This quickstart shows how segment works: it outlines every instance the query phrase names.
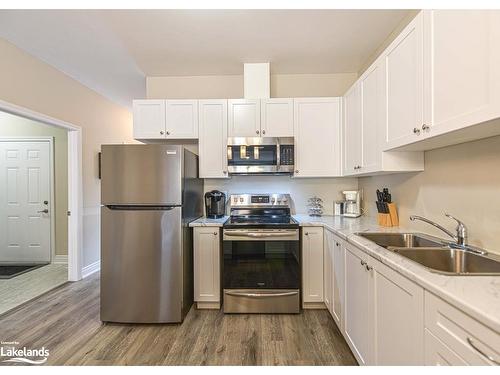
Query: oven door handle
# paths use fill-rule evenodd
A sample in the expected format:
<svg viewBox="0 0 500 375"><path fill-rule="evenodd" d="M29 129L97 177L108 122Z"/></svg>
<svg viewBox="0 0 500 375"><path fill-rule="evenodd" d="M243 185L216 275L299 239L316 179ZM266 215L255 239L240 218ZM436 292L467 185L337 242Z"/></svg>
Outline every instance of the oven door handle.
<svg viewBox="0 0 500 375"><path fill-rule="evenodd" d="M226 291L225 294L233 296L242 297L262 298L271 297L275 297L288 296L297 295L298 291L285 292L277 293L252 293L236 292Z"/></svg>
<svg viewBox="0 0 500 375"><path fill-rule="evenodd" d="M259 238L280 237L287 237L296 234L295 230L294 232L287 232L265 233L243 232L224 232L224 235L229 236L251 237L255 238Z"/></svg>

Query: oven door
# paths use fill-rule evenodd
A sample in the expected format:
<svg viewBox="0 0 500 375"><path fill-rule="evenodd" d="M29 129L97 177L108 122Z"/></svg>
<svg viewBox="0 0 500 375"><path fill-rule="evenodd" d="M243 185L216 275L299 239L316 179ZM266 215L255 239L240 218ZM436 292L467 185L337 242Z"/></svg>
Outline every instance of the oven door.
<svg viewBox="0 0 500 375"><path fill-rule="evenodd" d="M224 298L224 312L261 313L298 313L300 309L300 288L301 276L299 234L299 229L224 229L223 234L223 276Z"/></svg>

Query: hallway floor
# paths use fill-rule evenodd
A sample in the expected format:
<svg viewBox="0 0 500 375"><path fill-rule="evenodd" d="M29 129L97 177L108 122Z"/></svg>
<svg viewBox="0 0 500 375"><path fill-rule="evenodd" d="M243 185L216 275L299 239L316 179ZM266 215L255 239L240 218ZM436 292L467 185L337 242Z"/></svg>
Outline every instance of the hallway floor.
<svg viewBox="0 0 500 375"><path fill-rule="evenodd" d="M14 277L11 279L0 279L0 315L50 290L67 282L68 276L68 268L66 264L49 264Z"/></svg>

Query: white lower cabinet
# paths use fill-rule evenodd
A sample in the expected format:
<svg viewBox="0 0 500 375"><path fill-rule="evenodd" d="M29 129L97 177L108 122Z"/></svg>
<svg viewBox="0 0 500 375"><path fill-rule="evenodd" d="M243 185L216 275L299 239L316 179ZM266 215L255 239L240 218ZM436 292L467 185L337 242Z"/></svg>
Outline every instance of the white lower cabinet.
<svg viewBox="0 0 500 375"><path fill-rule="evenodd" d="M220 308L220 240L219 227L193 227L194 239L194 300L197 304L199 308Z"/></svg>
<svg viewBox="0 0 500 375"><path fill-rule="evenodd" d="M344 249L341 240L329 230L325 229L324 234L323 273L324 285L323 289L324 293L324 302L332 317L341 331L343 327L342 311L343 307L343 297L344 293L343 289L344 261Z"/></svg>
<svg viewBox="0 0 500 375"><path fill-rule="evenodd" d="M303 282L302 299L305 307L307 307L308 302L312 306L317 306L314 304L321 304L324 302L323 287L323 227L304 227L302 231L302 276Z"/></svg>
<svg viewBox="0 0 500 375"><path fill-rule="evenodd" d="M425 360L427 364L435 364L439 361L448 362L455 365L500 365L500 334L488 328L478 321L431 293L425 291L425 326L427 331L426 336L426 345L431 342L430 346L426 346Z"/></svg>
<svg viewBox="0 0 500 375"><path fill-rule="evenodd" d="M423 288L378 261L372 259L367 262L373 277L375 329L375 352L374 365L422 365L424 361L424 292Z"/></svg>
<svg viewBox="0 0 500 375"><path fill-rule="evenodd" d="M368 255L352 246L347 246L345 253L345 297L344 334L347 342L360 365L368 365L373 364L374 340L374 327L373 310L374 306L373 299L373 274L366 269Z"/></svg>
<svg viewBox="0 0 500 375"><path fill-rule="evenodd" d="M360 364L369 365L423 365L424 357L423 289L419 286L389 268L355 247L348 244L345 253L345 300L344 331L346 339L353 352Z"/></svg>

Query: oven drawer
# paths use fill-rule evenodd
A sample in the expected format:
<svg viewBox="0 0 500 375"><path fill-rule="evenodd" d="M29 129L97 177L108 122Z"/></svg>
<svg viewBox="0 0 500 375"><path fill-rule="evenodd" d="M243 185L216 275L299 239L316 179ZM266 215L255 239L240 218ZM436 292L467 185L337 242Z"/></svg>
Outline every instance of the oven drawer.
<svg viewBox="0 0 500 375"><path fill-rule="evenodd" d="M300 313L300 289L224 289L224 296L223 303L224 313Z"/></svg>

